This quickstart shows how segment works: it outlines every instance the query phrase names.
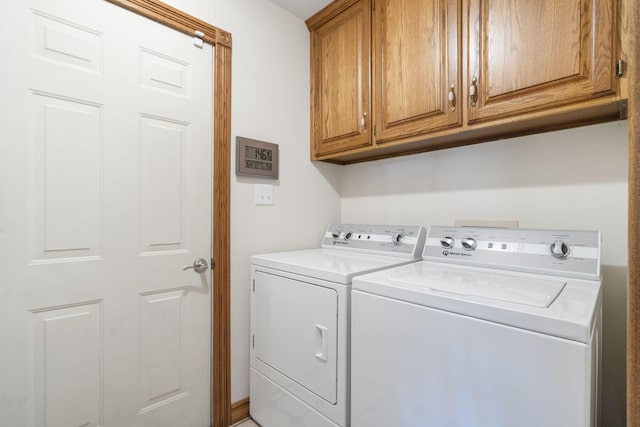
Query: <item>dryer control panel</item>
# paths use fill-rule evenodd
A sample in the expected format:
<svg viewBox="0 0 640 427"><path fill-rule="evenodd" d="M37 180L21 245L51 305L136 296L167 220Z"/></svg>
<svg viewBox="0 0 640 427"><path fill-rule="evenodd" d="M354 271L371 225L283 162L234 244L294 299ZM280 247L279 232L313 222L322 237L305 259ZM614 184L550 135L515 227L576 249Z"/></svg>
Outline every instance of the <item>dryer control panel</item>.
<svg viewBox="0 0 640 427"><path fill-rule="evenodd" d="M600 279L600 257L601 237L599 231L546 230L432 226L429 230L423 254L424 260L528 272L596 280Z"/></svg>
<svg viewBox="0 0 640 427"><path fill-rule="evenodd" d="M426 233L422 226L397 226L350 224L330 224L320 245L325 248L350 250L367 253L375 253L380 255L397 256L412 258L420 258L424 245Z"/></svg>

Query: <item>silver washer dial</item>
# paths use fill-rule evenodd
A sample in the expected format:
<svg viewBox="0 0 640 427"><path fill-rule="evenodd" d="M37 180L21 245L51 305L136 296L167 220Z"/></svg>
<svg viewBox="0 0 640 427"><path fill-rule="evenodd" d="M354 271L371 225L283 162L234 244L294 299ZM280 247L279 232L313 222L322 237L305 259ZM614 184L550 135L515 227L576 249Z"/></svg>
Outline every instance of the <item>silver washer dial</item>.
<svg viewBox="0 0 640 427"><path fill-rule="evenodd" d="M569 251L569 247L565 244L563 240L558 239L549 246L550 252L554 258L563 259L567 258Z"/></svg>
<svg viewBox="0 0 640 427"><path fill-rule="evenodd" d="M443 236L445 237L441 237L440 241L442 248L447 249L452 249L454 246L454 242L455 242L454 238L453 238L449 236Z"/></svg>
<svg viewBox="0 0 640 427"><path fill-rule="evenodd" d="M461 243L464 250L471 251L476 249L477 245L477 243L475 239L471 237L466 237L462 239Z"/></svg>

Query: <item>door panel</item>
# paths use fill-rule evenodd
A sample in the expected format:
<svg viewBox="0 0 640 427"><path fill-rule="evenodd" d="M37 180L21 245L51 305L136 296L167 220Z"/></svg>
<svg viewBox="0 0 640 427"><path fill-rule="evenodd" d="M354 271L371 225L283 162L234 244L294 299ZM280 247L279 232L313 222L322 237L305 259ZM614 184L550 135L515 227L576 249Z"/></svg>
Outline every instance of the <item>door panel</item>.
<svg viewBox="0 0 640 427"><path fill-rule="evenodd" d="M468 105L470 122L509 116L590 99L602 95L610 94L615 91L613 59L615 54L614 40L613 3L605 0L557 0L541 2L532 2L524 0L471 0L469 10L469 79L476 78L478 99L474 106L469 97Z"/></svg>
<svg viewBox="0 0 640 427"><path fill-rule="evenodd" d="M168 119L142 116L140 120L142 129L140 142L141 164L140 182L141 188L141 219L143 242L143 254L148 254L171 250L185 250L186 216L181 201L186 198L186 180L188 171L186 167L188 124L174 122Z"/></svg>
<svg viewBox="0 0 640 427"><path fill-rule="evenodd" d="M56 427L79 426L89 425L96 426L103 425L102 384L102 356L103 352L101 334L102 327L102 303L95 301L64 307L56 307L33 311L29 317L32 340L30 344L30 364L33 368L33 388L32 392L34 424Z"/></svg>
<svg viewBox="0 0 640 427"><path fill-rule="evenodd" d="M48 93L32 91L29 95L31 103L31 122L28 126L32 132L29 165L32 179L27 192L30 199L29 225L32 235L30 242L31 262L41 262L49 260L96 259L102 256L101 216L102 206L101 189L103 184L101 170L102 130L102 106L83 100L71 99Z"/></svg>
<svg viewBox="0 0 640 427"><path fill-rule="evenodd" d="M195 48L192 38L100 0L35 0L28 2L3 2L0 13L6 20L0 28L0 54L3 63L14 65L0 69L3 83L0 124L4 134L0 150L0 336L5 344L0 355L0 426L88 426L199 427L210 424L211 272L182 271L197 258L211 259L212 47Z"/></svg>

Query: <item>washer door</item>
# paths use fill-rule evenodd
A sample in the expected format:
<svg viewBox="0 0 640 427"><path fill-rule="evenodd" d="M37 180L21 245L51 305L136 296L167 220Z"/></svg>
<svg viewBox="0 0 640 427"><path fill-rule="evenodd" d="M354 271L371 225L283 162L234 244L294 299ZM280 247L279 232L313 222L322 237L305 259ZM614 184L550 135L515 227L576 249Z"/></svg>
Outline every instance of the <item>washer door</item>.
<svg viewBox="0 0 640 427"><path fill-rule="evenodd" d="M255 293L253 301L254 349L255 357L333 405L337 402L337 320L338 296L336 290L258 271L255 274Z"/></svg>

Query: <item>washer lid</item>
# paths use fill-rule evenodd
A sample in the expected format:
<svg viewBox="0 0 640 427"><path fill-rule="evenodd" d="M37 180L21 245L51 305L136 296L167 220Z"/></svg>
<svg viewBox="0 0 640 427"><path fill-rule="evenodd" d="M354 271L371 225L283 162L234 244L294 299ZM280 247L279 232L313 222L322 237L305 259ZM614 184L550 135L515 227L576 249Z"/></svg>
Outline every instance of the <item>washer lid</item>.
<svg viewBox="0 0 640 427"><path fill-rule="evenodd" d="M547 308L555 300L566 285L566 281L562 280L529 278L520 277L516 280L511 276L507 276L496 273L487 273L473 272L456 269L435 267L416 270L410 274L403 274L388 278L389 282L405 285L414 286L460 297L476 297L521 304L536 307Z"/></svg>
<svg viewBox="0 0 640 427"><path fill-rule="evenodd" d="M369 274L353 277L352 290L385 298L389 301L396 300L402 303L420 305L430 309L438 309L484 320L585 343L589 342L601 301L601 282L597 281L475 267L422 261ZM351 309L356 309L355 300Z"/></svg>

